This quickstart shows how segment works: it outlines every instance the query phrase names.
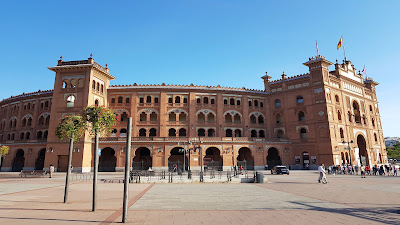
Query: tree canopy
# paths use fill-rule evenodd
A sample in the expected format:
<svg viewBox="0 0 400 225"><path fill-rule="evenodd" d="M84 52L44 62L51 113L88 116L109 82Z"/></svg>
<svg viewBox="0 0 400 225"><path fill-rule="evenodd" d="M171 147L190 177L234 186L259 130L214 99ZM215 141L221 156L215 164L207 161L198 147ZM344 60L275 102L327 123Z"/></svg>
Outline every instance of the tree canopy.
<svg viewBox="0 0 400 225"><path fill-rule="evenodd" d="M78 115L74 115L70 116L70 115L62 118L60 123L58 127L56 129L56 136L61 140L67 139L70 140L73 136L73 141L76 142L84 133L87 126L87 125L86 121L80 116Z"/></svg>
<svg viewBox="0 0 400 225"><path fill-rule="evenodd" d="M112 127L116 125L117 118L115 112L111 109L107 108L103 106L90 106L83 109L83 118L89 123L88 130L92 133L107 133L111 131Z"/></svg>
<svg viewBox="0 0 400 225"><path fill-rule="evenodd" d="M388 147L387 150L388 158L391 159L395 159L400 160L400 143L395 144L393 147Z"/></svg>
<svg viewBox="0 0 400 225"><path fill-rule="evenodd" d="M8 154L9 150L9 146L1 145L0 148L0 156L3 155L4 155Z"/></svg>

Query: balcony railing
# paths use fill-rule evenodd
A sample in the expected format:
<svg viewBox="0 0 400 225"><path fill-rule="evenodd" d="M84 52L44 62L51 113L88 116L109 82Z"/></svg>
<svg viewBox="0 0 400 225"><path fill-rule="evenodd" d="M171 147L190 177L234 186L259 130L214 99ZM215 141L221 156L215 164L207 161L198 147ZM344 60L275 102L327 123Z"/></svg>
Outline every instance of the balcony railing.
<svg viewBox="0 0 400 225"><path fill-rule="evenodd" d="M290 141L288 139L278 138L268 139L264 138L246 137L198 137L194 138L184 137L132 137L131 141L136 142L148 142L152 141L161 142L182 142L193 141L216 142L286 142ZM102 137L101 139L100 137L100 142L107 142L126 141L126 137Z"/></svg>

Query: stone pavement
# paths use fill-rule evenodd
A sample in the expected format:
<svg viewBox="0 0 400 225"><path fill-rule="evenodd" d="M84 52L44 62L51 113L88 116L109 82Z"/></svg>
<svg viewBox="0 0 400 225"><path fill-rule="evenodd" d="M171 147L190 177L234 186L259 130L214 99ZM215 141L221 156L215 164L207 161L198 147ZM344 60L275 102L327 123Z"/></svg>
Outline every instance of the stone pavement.
<svg viewBox="0 0 400 225"><path fill-rule="evenodd" d="M359 176L345 175L328 176L329 184L320 184L316 182L318 175L315 171L291 171L291 175L271 175L266 172L268 183L260 184L218 183L149 184L130 184L128 224L282 224L400 224L400 177L368 177L362 180ZM19 178L16 173L0 173L0 224L112 224L121 223L123 187L123 183L106 183L99 181L98 186L98 208L97 212L91 212L91 197L92 183L88 181L72 181L70 189L70 198L67 204L62 204L65 178L65 173L56 173L55 178ZM123 173L100 173L100 179L118 179Z"/></svg>

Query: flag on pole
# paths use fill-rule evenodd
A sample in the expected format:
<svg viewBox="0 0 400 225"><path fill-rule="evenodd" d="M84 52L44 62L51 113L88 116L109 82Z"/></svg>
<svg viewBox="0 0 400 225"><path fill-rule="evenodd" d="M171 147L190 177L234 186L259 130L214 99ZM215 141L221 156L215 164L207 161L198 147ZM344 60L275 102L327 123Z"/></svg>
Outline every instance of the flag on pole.
<svg viewBox="0 0 400 225"><path fill-rule="evenodd" d="M342 37L341 37L337 46L337 50L339 50L339 49L342 45L343 41Z"/></svg>
<svg viewBox="0 0 400 225"><path fill-rule="evenodd" d="M317 40L316 43L317 55L319 55L319 50Z"/></svg>
<svg viewBox="0 0 400 225"><path fill-rule="evenodd" d="M362 71L362 74L363 72L366 76L366 73L365 64Z"/></svg>

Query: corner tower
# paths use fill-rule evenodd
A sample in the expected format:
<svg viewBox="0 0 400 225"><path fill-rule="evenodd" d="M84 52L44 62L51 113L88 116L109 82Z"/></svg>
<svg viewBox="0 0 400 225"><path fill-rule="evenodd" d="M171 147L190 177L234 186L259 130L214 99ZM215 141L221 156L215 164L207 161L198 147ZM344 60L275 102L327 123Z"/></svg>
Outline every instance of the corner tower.
<svg viewBox="0 0 400 225"><path fill-rule="evenodd" d="M81 113L83 108L92 105L102 105L107 106L107 90L111 80L115 79L109 72L109 68L102 66L95 62L92 56L86 60L74 61L63 61L62 55L56 67L49 67L49 70L56 72L50 117L52 118L49 125L49 133L47 141L47 149L45 167L49 167L50 163L56 167L58 171L66 171L68 155L68 143L65 141L59 141L55 134L55 130L59 123L61 118L66 115L76 115ZM72 164L75 170L86 172L90 171L92 164L92 149L91 138L87 131L79 142L74 145Z"/></svg>

